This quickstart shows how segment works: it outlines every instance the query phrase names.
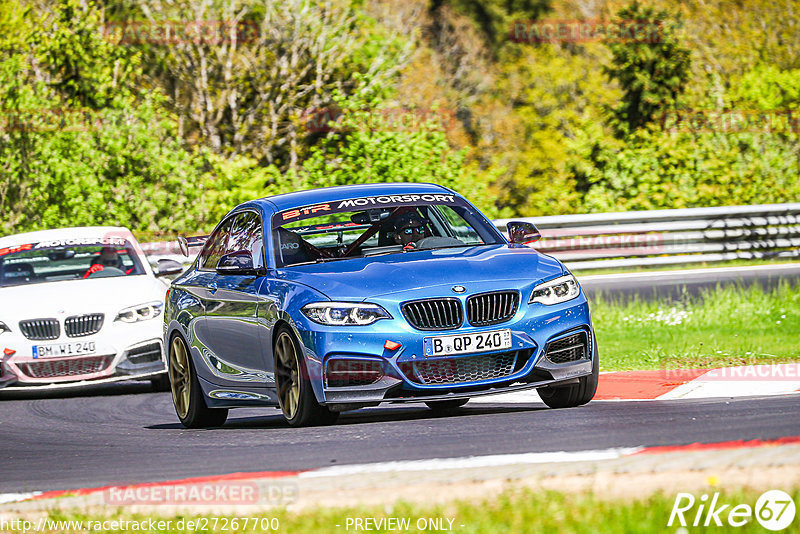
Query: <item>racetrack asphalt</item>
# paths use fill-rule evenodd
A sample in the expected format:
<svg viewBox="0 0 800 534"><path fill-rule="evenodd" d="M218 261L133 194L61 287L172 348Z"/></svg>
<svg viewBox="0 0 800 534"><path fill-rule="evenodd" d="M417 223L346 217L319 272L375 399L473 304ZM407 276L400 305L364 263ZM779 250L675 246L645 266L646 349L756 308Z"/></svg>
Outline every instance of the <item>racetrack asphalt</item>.
<svg viewBox="0 0 800 534"><path fill-rule="evenodd" d="M435 415L423 405L388 405L345 413L335 426L297 429L288 427L276 409L241 409L232 411L225 427L203 430L186 430L178 423L168 393L149 393L145 384L125 383L105 385L68 393L5 393L0 403L0 446L3 460L0 469L0 492L42 491L159 481L238 472L303 470L346 464L533 452L598 450L612 447L659 446L755 439L773 439L800 434L799 396L633 402L617 401L596 401L579 408L552 411L541 404L470 404L452 415Z"/></svg>
<svg viewBox="0 0 800 534"><path fill-rule="evenodd" d="M600 293L606 296L624 299L634 297L644 300L663 299L678 299L687 294L696 296L706 289L713 288L718 285L723 286L735 285L746 286L757 284L764 288L775 288L782 280L795 284L800 280L800 263L787 263L750 266L692 269L594 275L589 271L574 273L586 293L591 296Z"/></svg>

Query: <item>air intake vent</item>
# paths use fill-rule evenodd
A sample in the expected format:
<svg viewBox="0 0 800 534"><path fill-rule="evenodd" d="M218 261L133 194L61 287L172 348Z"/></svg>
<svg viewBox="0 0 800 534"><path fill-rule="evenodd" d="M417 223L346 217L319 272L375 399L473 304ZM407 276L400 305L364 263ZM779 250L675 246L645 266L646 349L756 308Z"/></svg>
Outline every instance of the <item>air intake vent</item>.
<svg viewBox="0 0 800 534"><path fill-rule="evenodd" d="M428 299L408 302L402 305L402 311L407 321L414 327L420 330L445 330L458 328L461 324L463 320L463 314L462 307L458 299L452 298L443 298L439 299Z"/></svg>
<svg viewBox="0 0 800 534"><path fill-rule="evenodd" d="M42 319L26 320L19 323L20 329L26 338L32 340L53 340L59 338L60 334L60 327L57 319L50 318Z"/></svg>
<svg viewBox="0 0 800 534"><path fill-rule="evenodd" d="M33 378L52 378L78 376L97 373L107 369L113 359L113 355L107 356L93 356L84 358L55 360L45 360L19 364L20 370L26 375Z"/></svg>
<svg viewBox="0 0 800 534"><path fill-rule="evenodd" d="M102 327L104 320L104 314L89 314L91 315L73 316L66 318L64 327L67 337L81 337L91 335L97 333Z"/></svg>
<svg viewBox="0 0 800 534"><path fill-rule="evenodd" d="M572 362L587 358L588 350L587 337L585 332L579 332L571 335L548 344L546 350L546 358L555 364Z"/></svg>
<svg viewBox="0 0 800 534"><path fill-rule="evenodd" d="M485 326L497 324L507 321L513 317L517 310L519 303L519 294L515 291L503 291L499 292L492 292L479 294L471 296L467 299L467 315L469 323L474 326Z"/></svg>
<svg viewBox="0 0 800 534"><path fill-rule="evenodd" d="M426 361L412 362L402 362L399 367L410 381L424 385L435 384L452 384L501 378L513 374L515 370L515 363L518 352L506 352L506 353L438 359Z"/></svg>

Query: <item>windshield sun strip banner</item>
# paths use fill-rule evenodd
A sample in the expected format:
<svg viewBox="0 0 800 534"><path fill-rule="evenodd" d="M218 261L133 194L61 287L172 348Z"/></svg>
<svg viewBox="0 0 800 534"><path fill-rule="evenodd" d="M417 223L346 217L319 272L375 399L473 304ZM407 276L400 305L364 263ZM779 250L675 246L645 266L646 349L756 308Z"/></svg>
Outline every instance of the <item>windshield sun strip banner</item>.
<svg viewBox="0 0 800 534"><path fill-rule="evenodd" d="M0 249L0 256L34 250L66 248L80 246L117 246L126 247L131 246L126 239L113 237L105 238L73 238L57 240L52 240L35 243L31 243L7 247Z"/></svg>
<svg viewBox="0 0 800 534"><path fill-rule="evenodd" d="M417 205L432 205L441 204L466 206L465 201L452 194L404 194L400 195L384 195L365 197L361 197L294 208L282 211L275 214L272 219L273 229L279 228L285 224L324 215L353 211L357 211L383 207L390 208Z"/></svg>

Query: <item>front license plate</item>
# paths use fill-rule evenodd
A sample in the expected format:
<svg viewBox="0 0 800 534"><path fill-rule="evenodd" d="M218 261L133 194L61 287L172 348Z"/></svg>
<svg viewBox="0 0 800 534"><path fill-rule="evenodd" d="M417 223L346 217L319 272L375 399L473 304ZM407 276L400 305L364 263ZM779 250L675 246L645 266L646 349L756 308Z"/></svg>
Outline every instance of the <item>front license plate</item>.
<svg viewBox="0 0 800 534"><path fill-rule="evenodd" d="M86 355L94 354L96 350L96 346L95 342L73 342L58 344L33 346L33 353L32 355L34 359L40 358L55 357Z"/></svg>
<svg viewBox="0 0 800 534"><path fill-rule="evenodd" d="M507 329L502 330L465 334L459 334L443 336L427 337L423 339L424 356L429 357L445 355L455 355L506 349L511 348L512 344L511 330Z"/></svg>

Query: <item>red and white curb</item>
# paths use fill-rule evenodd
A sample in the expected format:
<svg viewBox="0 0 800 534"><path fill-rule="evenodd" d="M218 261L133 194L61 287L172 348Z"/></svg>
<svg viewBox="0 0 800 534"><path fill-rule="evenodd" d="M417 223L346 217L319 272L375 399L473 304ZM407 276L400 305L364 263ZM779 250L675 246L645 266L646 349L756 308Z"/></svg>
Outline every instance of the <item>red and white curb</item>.
<svg viewBox="0 0 800 534"><path fill-rule="evenodd" d="M518 465L545 464L560 464L578 462L606 461L635 456L671 453L774 447L786 445L800 445L800 436L791 436L770 440L745 440L711 443L696 443L687 445L613 448L597 450L546 452L400 461L334 466L302 471L292 471L235 473L217 476L198 477L162 482L74 489L74 490L0 494L0 504L94 494L113 490L119 492L180 486L193 486L241 481L255 482L260 480L279 479L289 482L295 479L335 478L350 475L385 473L423 472Z"/></svg>
<svg viewBox="0 0 800 534"><path fill-rule="evenodd" d="M800 363L744 366L711 369L688 369L631 371L600 373L598 388L594 401L635 400L658 400L724 398L790 394L800 392ZM469 403L520 403L541 402L534 389L517 392L474 398Z"/></svg>

